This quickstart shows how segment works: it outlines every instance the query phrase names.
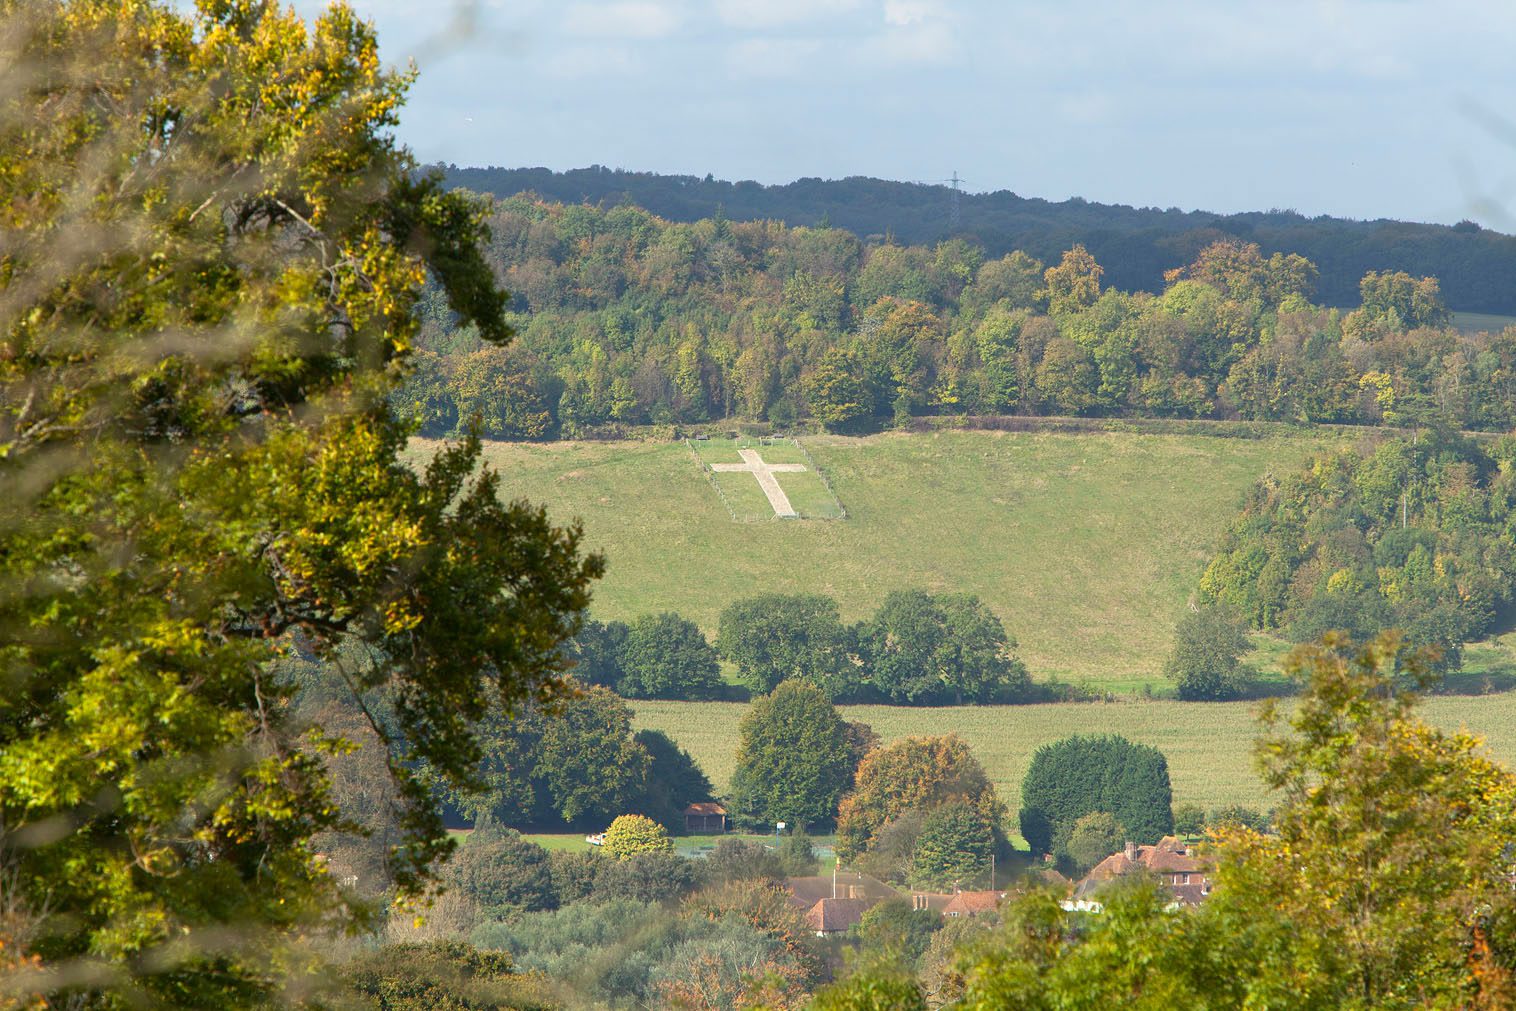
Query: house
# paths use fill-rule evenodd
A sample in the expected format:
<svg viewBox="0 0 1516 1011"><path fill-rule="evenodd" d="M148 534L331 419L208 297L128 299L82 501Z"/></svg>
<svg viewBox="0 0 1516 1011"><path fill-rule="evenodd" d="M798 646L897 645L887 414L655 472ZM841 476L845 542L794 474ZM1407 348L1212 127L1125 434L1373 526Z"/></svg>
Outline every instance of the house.
<svg viewBox="0 0 1516 1011"><path fill-rule="evenodd" d="M1106 858L1094 867L1075 889L1074 896L1076 900L1089 900L1105 884L1120 877L1135 873L1151 874L1171 892L1176 903L1183 905L1198 905L1209 895L1211 886L1208 864L1196 855L1192 847L1171 835L1150 846L1127 842L1123 850Z"/></svg>
<svg viewBox="0 0 1516 1011"><path fill-rule="evenodd" d="M818 937L849 931L860 923L864 913L878 903L879 899L859 898L821 898L805 914L806 923Z"/></svg>
<svg viewBox="0 0 1516 1011"><path fill-rule="evenodd" d="M790 903L798 909L810 911L821 899L847 899L867 901L870 906L886 900L900 897L900 893L893 888L876 878L856 872L838 870L837 874L787 878L783 884L791 896Z"/></svg>
<svg viewBox="0 0 1516 1011"><path fill-rule="evenodd" d="M726 831L725 823L727 812L718 802L698 802L689 804L684 810L685 830L687 834L720 834Z"/></svg>
<svg viewBox="0 0 1516 1011"><path fill-rule="evenodd" d="M942 912L945 918L971 917L995 912L1005 896L1005 892L991 891L973 891L956 893L946 905Z"/></svg>
<svg viewBox="0 0 1516 1011"><path fill-rule="evenodd" d="M952 893L919 892L912 892L910 896L913 910L929 910L941 915L956 896Z"/></svg>

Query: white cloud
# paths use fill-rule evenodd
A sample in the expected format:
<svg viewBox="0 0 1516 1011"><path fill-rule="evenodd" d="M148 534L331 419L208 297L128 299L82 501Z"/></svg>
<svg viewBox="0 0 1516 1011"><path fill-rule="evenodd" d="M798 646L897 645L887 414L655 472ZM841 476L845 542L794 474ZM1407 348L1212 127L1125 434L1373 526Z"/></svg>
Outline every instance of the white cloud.
<svg viewBox="0 0 1516 1011"><path fill-rule="evenodd" d="M943 17L945 13L941 5L931 0L885 0L883 9L885 23L892 26L903 27L926 23Z"/></svg>
<svg viewBox="0 0 1516 1011"><path fill-rule="evenodd" d="M917 65L942 63L952 58L958 48L956 33L956 19L942 0L884 0L882 7L883 29L864 39L857 49L857 55L864 64L896 64Z"/></svg>
<svg viewBox="0 0 1516 1011"><path fill-rule="evenodd" d="M682 23L678 13L668 5L647 0L622 0L618 2L597 4L577 3L570 5L564 16L563 27L568 34L586 37L647 40L667 38L675 33Z"/></svg>
<svg viewBox="0 0 1516 1011"><path fill-rule="evenodd" d="M728 67L734 73L741 76L779 78L793 77L814 72L813 60L822 48L817 40L803 39L749 39L729 47L727 57Z"/></svg>
<svg viewBox="0 0 1516 1011"><path fill-rule="evenodd" d="M772 29L800 23L811 22L856 10L862 0L715 0L714 6L718 18L727 25L743 29Z"/></svg>

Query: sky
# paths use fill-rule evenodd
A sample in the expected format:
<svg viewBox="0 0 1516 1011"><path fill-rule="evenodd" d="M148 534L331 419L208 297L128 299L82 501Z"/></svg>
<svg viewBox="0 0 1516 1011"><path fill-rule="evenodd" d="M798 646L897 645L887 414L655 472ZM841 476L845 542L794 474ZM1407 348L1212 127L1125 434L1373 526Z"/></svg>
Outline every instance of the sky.
<svg viewBox="0 0 1516 1011"><path fill-rule="evenodd" d="M378 27L385 60L420 70L399 134L425 162L565 169L591 165L772 183L856 175L936 183L958 173L969 191L1227 212L1289 208L1305 214L1452 222L1465 218L1516 232L1516 4L1505 0L547 0L351 0ZM320 0L296 0L303 14L320 10Z"/></svg>

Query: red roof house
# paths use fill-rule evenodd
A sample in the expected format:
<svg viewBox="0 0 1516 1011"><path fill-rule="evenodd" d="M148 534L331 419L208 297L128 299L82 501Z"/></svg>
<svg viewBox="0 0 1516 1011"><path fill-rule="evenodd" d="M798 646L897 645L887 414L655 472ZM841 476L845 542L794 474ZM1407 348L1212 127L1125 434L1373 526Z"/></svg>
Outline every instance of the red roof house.
<svg viewBox="0 0 1516 1011"><path fill-rule="evenodd" d="M1197 856L1193 848L1170 835L1155 845L1139 845L1128 842L1122 851L1111 855L1097 864L1077 887L1074 894L1076 899L1087 899L1105 883L1128 874L1137 873L1153 874L1174 896L1175 901L1185 905L1198 905L1210 892L1209 864Z"/></svg>
<svg viewBox="0 0 1516 1011"><path fill-rule="evenodd" d="M1005 892L991 891L973 891L956 893L942 910L944 917L955 918L980 915L994 912L1004 898Z"/></svg>

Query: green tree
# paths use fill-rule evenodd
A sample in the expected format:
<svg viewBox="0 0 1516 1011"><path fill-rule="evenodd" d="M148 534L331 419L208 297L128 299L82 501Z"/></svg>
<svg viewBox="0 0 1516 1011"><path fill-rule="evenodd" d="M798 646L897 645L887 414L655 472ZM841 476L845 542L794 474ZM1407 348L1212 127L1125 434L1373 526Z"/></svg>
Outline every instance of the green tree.
<svg viewBox="0 0 1516 1011"><path fill-rule="evenodd" d="M1174 830L1176 834L1185 837L1192 837L1200 835L1206 829L1206 819L1204 809L1195 804L1183 804L1174 809Z"/></svg>
<svg viewBox="0 0 1516 1011"><path fill-rule="evenodd" d="M630 626L620 656L621 677L617 684L618 693L630 698L700 699L711 696L720 686L720 668L717 654L694 623L671 612L642 616Z"/></svg>
<svg viewBox="0 0 1516 1011"><path fill-rule="evenodd" d="M778 852L762 843L730 838L720 839L713 851L706 858L706 869L708 877L715 882L743 880L760 880L777 881L785 875Z"/></svg>
<svg viewBox="0 0 1516 1011"><path fill-rule="evenodd" d="M827 350L813 368L804 374L801 385L810 415L831 431L849 431L872 414L872 401L861 375L861 366L855 354L843 348L834 347Z"/></svg>
<svg viewBox="0 0 1516 1011"><path fill-rule="evenodd" d="M636 732L634 739L651 757L645 781L646 785L642 797L631 805L677 834L684 829L683 811L689 804L713 799L713 787L692 756L661 731L647 729Z"/></svg>
<svg viewBox="0 0 1516 1011"><path fill-rule="evenodd" d="M1039 292L1044 283L1045 264L1019 250L1015 250L998 260L987 261L979 269L973 281L963 293L961 303L966 309L973 310L1005 303L1005 307L1011 309L1037 309L1040 303Z"/></svg>
<svg viewBox="0 0 1516 1011"><path fill-rule="evenodd" d="M1072 736L1037 749L1022 784L1020 831L1035 853L1061 853L1078 818L1096 811L1108 811L1129 831L1134 841L1151 845L1173 830L1172 796L1166 759L1157 749L1136 744L1117 736Z"/></svg>
<svg viewBox="0 0 1516 1011"><path fill-rule="evenodd" d="M372 907L348 906L310 840L345 823L331 797L322 754L345 746L293 721L292 688L272 666L298 628L323 655L351 636L374 656L353 684L362 693L388 687L395 721L384 729L399 830L389 861L403 896L416 894L451 845L429 793L411 771L421 762L460 787L471 782L482 750L471 728L494 699L513 704L557 694L560 642L574 632L601 562L579 556L580 537L524 503L506 505L473 440L407 466L408 427L392 415L388 398L408 368L423 280L430 273L459 317L493 345L508 339L503 300L482 257L483 209L419 171L392 133L410 76L383 71L373 30L340 4L307 26L286 6L230 0L185 13L153 1L35 3L0 2L0 63L14 73L0 98L0 199L6 236L0 289L0 557L0 812L8 898L41 918L34 951L46 965L88 970L51 979L62 1000L118 1007L121 993L155 1008L258 1005L282 985L285 941L320 924L363 926Z"/></svg>
<svg viewBox="0 0 1516 1011"><path fill-rule="evenodd" d="M849 785L853 762L844 723L823 691L804 682L788 681L780 684L772 694L755 699L741 720L732 787L732 804L738 815L753 824L770 824L781 820L792 826L809 827L829 826L835 821L838 800Z"/></svg>
<svg viewBox="0 0 1516 1011"><path fill-rule="evenodd" d="M783 877L805 877L815 874L819 866L819 861L811 838L803 826L795 826L778 846L778 854Z"/></svg>
<svg viewBox="0 0 1516 1011"><path fill-rule="evenodd" d="M998 619L974 595L962 594L931 595L919 590L894 592L887 596L876 615L860 628L858 639L872 685L895 701L912 704L933 704L1002 701L1028 688L1029 680L1024 666L1014 657L1015 640L1008 635Z"/></svg>
<svg viewBox="0 0 1516 1011"><path fill-rule="evenodd" d="M1074 824L1064 848L1066 855L1078 874L1083 875L1105 858L1121 850L1126 840L1126 829L1109 812L1097 811L1080 817Z"/></svg>
<svg viewBox="0 0 1516 1011"><path fill-rule="evenodd" d="M756 694L770 693L779 682L792 678L810 681L834 699L844 698L855 690L861 679L852 658L849 630L842 624L835 601L827 596L808 594L794 595L768 594L735 601L721 613L716 647L725 658L737 665L739 679Z"/></svg>
<svg viewBox="0 0 1516 1011"><path fill-rule="evenodd" d="M1435 682L1436 672L1389 634L1359 648L1338 637L1294 652L1288 668L1303 684L1303 695L1287 716L1274 706L1264 709L1257 759L1264 781L1283 800L1270 837L1237 825L1222 834L1216 891L1223 900L1217 912L1235 923L1253 922L1259 962L1248 975L1248 989L1256 994L1282 985L1270 972L1281 964L1298 964L1303 984L1321 993L1323 1005L1376 1007L1451 1004L1478 1007L1508 1006L1516 990L1516 902L1509 887L1516 842L1516 776L1489 759L1478 741L1464 733L1444 733L1417 718L1418 693Z"/></svg>
<svg viewBox="0 0 1516 1011"><path fill-rule="evenodd" d="M1239 691L1239 657L1251 648L1244 626L1223 609L1214 605L1186 611L1176 627L1174 648L1164 668L1165 676L1176 682L1180 699L1187 700L1218 700L1234 697Z"/></svg>
<svg viewBox="0 0 1516 1011"><path fill-rule="evenodd" d="M1044 272L1045 289L1039 295L1047 301L1049 314L1055 316L1071 315L1095 304L1100 294L1100 279L1105 271L1082 244L1077 244L1064 253L1060 263Z"/></svg>
<svg viewBox="0 0 1516 1011"><path fill-rule="evenodd" d="M672 843L664 827L642 815L631 814L618 816L604 832L603 850L609 855L618 859L625 859L635 854L659 852L672 852Z"/></svg>
<svg viewBox="0 0 1516 1011"><path fill-rule="evenodd" d="M567 661L571 663L573 677L586 684L613 688L622 676L621 657L630 628L623 622L613 621L606 623L586 618L577 634L565 644L564 650Z"/></svg>
<svg viewBox="0 0 1516 1011"><path fill-rule="evenodd" d="M530 704L512 716L495 709L479 724L478 733L485 749L479 771L483 792L445 787L442 795L467 815L504 825L601 822L640 800L645 793L652 756L631 734L631 708L609 689L573 685L577 690L555 701L550 707Z"/></svg>
<svg viewBox="0 0 1516 1011"><path fill-rule="evenodd" d="M925 818L919 835L910 877L913 885L926 889L943 890L987 882L991 871L991 859L997 848L997 833L978 806L961 800L952 800L934 807Z"/></svg>
<svg viewBox="0 0 1516 1011"><path fill-rule="evenodd" d="M837 852L840 860L851 861L875 845L883 828L910 811L925 812L947 802L960 801L972 804L997 834L1006 813L980 763L974 757L965 742L955 735L905 738L873 752L858 766L855 787L842 801L837 827Z"/></svg>

